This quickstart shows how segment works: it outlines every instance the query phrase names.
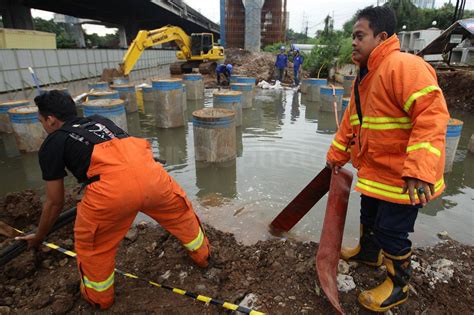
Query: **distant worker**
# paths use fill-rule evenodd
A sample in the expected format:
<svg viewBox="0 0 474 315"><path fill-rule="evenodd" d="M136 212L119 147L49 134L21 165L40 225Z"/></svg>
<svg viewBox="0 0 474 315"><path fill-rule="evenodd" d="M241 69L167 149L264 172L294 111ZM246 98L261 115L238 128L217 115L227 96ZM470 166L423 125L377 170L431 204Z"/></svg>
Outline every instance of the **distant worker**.
<svg viewBox="0 0 474 315"><path fill-rule="evenodd" d="M216 73L217 85L221 86L221 75L223 76L225 81L227 84L228 86L230 83L230 79L232 74L233 66L230 64L219 64L216 69Z"/></svg>
<svg viewBox="0 0 474 315"><path fill-rule="evenodd" d="M300 49L298 48L296 48L294 54L293 60L294 76L294 83L296 86L299 85L300 82L301 66L302 65L304 61L304 57L300 54Z"/></svg>
<svg viewBox="0 0 474 315"><path fill-rule="evenodd" d="M83 297L90 303L103 309L109 308L114 302L114 278L115 258L118 246L128 231L139 211L141 211L154 219L182 243L195 263L201 267L207 267L210 253L210 246L197 216L185 192L153 157L150 145L146 140L130 136L111 121L101 116L77 117L76 106L71 97L54 90L36 97L34 101L38 107L40 121L48 134L39 152L39 161L43 178L46 182L46 196L37 232L20 238L27 241L29 248L37 247L47 235L64 206L64 177L67 176L66 167L85 187L85 194L77 206L77 213L74 230L75 247L81 282L80 289Z"/></svg>
<svg viewBox="0 0 474 315"><path fill-rule="evenodd" d="M277 71L277 75L278 81L282 82L284 78L284 72L288 65L288 57L286 53L285 52L285 47L281 45L280 52L276 58L275 66Z"/></svg>
<svg viewBox="0 0 474 315"><path fill-rule="evenodd" d="M434 69L420 57L400 51L400 42L395 32L397 20L392 9L384 6L370 7L359 11L353 28L352 59L359 67L359 73L353 85L350 104L327 155L328 166L336 170L350 160L357 170L358 180L355 189L361 193L360 232L359 244L353 249L343 248L341 252L342 260L361 262L371 266L386 265L386 277L383 283L373 289L364 291L359 295L358 300L365 308L377 312L384 312L408 299L411 271L412 243L408 237L413 231L419 209L441 194L445 188L443 176L445 159L445 141L449 115L443 93L439 87Z"/></svg>

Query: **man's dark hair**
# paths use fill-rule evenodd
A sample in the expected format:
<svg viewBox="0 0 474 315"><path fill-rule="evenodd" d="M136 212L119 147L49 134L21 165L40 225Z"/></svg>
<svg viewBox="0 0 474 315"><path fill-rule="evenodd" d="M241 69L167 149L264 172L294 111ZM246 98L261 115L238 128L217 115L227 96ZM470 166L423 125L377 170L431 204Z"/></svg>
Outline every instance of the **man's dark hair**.
<svg viewBox="0 0 474 315"><path fill-rule="evenodd" d="M73 119L77 117L76 105L74 101L69 94L56 90L42 92L39 96L35 97L34 101L38 108L40 114L45 117L50 116L54 116L60 120L65 121Z"/></svg>
<svg viewBox="0 0 474 315"><path fill-rule="evenodd" d="M370 6L363 9L357 13L356 21L361 19L365 19L369 21L369 26L373 31L375 36L382 32L386 32L390 38L395 32L397 22L395 13L391 7L387 6Z"/></svg>

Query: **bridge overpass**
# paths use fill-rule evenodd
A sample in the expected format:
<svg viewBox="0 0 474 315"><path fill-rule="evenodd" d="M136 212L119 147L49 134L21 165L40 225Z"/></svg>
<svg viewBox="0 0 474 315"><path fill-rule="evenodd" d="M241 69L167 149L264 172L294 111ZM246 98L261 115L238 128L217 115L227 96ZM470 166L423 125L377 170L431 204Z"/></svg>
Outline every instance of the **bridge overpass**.
<svg viewBox="0 0 474 315"><path fill-rule="evenodd" d="M33 29L30 8L44 10L85 19L97 20L107 25L113 25L125 31L127 41L131 42L135 37L138 31L142 29L154 29L169 24L178 26L184 29L187 33L212 32L216 39L219 38L220 32L219 26L180 0L12 0L8 1L0 0L0 9L5 27L10 28Z"/></svg>

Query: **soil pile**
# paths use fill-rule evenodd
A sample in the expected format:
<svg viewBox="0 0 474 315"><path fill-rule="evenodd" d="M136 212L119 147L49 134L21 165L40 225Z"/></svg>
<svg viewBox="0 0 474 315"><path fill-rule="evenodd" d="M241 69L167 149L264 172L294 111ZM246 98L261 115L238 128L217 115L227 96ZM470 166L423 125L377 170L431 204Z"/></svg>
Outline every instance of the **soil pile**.
<svg viewBox="0 0 474 315"><path fill-rule="evenodd" d="M315 256L318 247L316 243L307 243L278 239L259 242L251 246L244 246L238 243L231 234L221 232L209 227L205 228L212 245L212 260L209 268L201 269L193 265L180 243L161 228L152 224L140 223L129 231L127 237L121 244L116 261L118 269L148 278L154 281L200 294L238 304L246 297L255 297L251 307L272 314L325 314L333 312L316 279ZM0 269L0 313L73 313L94 311L91 307L80 298L75 261L58 252L43 248L35 252L26 252ZM473 313L472 293L472 248L448 239L432 248L415 249L414 265L415 269L410 298L407 303L395 309L395 313ZM116 275L116 303L107 313L205 314L226 314L225 309L195 301L187 297L154 287L140 281ZM383 280L384 270L351 264L339 270L355 281L357 288L340 295L343 308L348 314L365 313L357 303L357 296L361 289L371 288ZM69 249L73 248L72 226L52 234L49 241ZM21 197L17 195L17 199L7 196L1 204L9 206L9 202L19 202ZM0 249L11 241L0 237ZM443 265L438 262L443 258L454 259ZM25 198L32 198L29 191ZM14 217L8 222L15 222Z"/></svg>
<svg viewBox="0 0 474 315"><path fill-rule="evenodd" d="M470 70L457 70L453 71L439 71L437 72L439 84L443 92L449 109L455 109L464 110L470 112L474 112L474 71Z"/></svg>
<svg viewBox="0 0 474 315"><path fill-rule="evenodd" d="M276 55L268 52L263 52L253 53L244 49L234 48L230 48L225 50L226 57L225 62L233 64L233 75L243 75L257 78L257 82L264 80L268 82L276 78L275 67L275 63ZM286 71L284 82L289 84L293 83L293 74L292 72L293 66L291 62L289 62L289 66Z"/></svg>

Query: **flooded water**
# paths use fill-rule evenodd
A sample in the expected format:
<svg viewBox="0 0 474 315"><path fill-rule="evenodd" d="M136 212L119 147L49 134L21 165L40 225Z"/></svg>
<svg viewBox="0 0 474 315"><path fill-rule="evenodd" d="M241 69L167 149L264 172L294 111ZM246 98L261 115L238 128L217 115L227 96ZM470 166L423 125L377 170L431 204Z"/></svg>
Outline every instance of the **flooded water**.
<svg viewBox="0 0 474 315"><path fill-rule="evenodd" d="M154 128L151 116L142 113L129 116L129 132L133 135L149 138L156 155L167 161L166 168L186 191L203 220L221 230L234 233L237 239L247 244L272 237L266 229L269 223L305 186L324 166L326 153L336 129L334 114L319 111L318 103L305 102L298 93L291 90L281 91L266 91L257 89L253 108L243 110L243 126L237 130L238 157L235 162L218 165L208 165L195 162L191 111L204 107L212 107L212 91L208 90L204 101L196 102L188 101L188 126L181 128L162 130ZM421 210L412 239L416 245L432 244L437 240L436 233L445 230L454 238L465 243L474 244L473 230L474 174L474 155L467 152L468 141L474 130L474 115L460 112L451 115L464 121L464 126L453 169L445 178L448 188L444 195ZM42 183L36 154L24 154L16 157L10 145L11 139L3 138L0 152L0 195L28 188L41 189ZM287 236L295 239L318 241L327 200L325 196ZM359 193L352 190L346 223L344 243L355 244L359 231ZM68 175L67 184L73 185L73 178Z"/></svg>

